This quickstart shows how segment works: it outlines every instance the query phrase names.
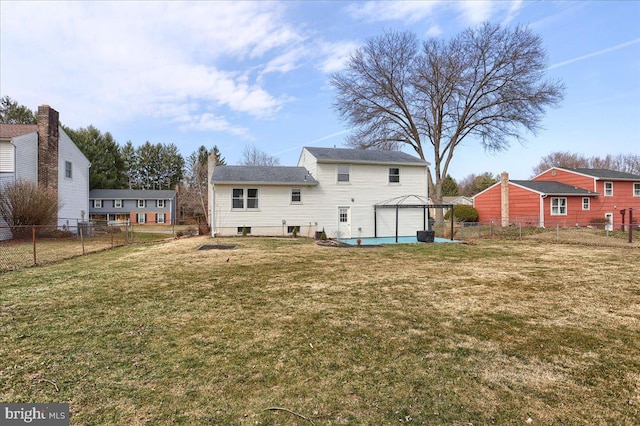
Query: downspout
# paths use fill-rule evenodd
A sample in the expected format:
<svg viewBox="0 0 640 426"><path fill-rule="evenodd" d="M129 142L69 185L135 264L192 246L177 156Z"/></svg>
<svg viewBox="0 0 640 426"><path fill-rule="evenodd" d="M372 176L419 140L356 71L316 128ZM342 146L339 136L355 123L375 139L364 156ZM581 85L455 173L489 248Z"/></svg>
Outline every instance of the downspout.
<svg viewBox="0 0 640 426"><path fill-rule="evenodd" d="M539 227L544 228L545 228L544 217L544 201L547 197L547 195L546 194L542 194L540 197L540 210L539 214L540 216L539 223Z"/></svg>

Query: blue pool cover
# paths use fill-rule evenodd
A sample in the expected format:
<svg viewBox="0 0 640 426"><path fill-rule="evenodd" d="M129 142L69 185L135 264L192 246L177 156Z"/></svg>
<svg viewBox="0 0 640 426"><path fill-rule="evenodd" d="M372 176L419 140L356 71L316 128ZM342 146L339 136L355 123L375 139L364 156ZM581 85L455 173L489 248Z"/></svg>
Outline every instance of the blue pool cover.
<svg viewBox="0 0 640 426"><path fill-rule="evenodd" d="M396 244L396 236L390 237L379 237L375 238L373 237L361 238L361 245L373 245L392 244ZM408 244L419 243L416 236L399 236L397 243L400 244ZM357 245L357 238L351 238L349 239L339 239L340 242L345 243L351 245ZM433 241L437 243L456 242L458 241L448 239L440 238L436 237Z"/></svg>

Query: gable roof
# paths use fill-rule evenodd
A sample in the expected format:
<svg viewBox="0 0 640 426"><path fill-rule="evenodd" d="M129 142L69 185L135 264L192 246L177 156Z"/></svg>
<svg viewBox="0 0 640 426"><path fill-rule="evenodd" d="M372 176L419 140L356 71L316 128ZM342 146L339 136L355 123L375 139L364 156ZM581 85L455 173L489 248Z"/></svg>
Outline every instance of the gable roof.
<svg viewBox="0 0 640 426"><path fill-rule="evenodd" d="M143 190L121 189L92 189L89 194L89 199L173 199L176 194L176 190Z"/></svg>
<svg viewBox="0 0 640 426"><path fill-rule="evenodd" d="M232 166L223 165L215 167L211 180L212 183L225 184L239 183L246 184L297 185L318 185L318 182L311 176L306 168L302 167L270 166Z"/></svg>
<svg viewBox="0 0 640 426"><path fill-rule="evenodd" d="M308 147L303 147L316 158L318 162L345 163L380 164L398 164L427 166L430 164L426 161L421 159L400 151L391 151L369 150L356 149L334 148Z"/></svg>
<svg viewBox="0 0 640 426"><path fill-rule="evenodd" d="M39 126L32 124L6 124L2 123L4 124L0 124L0 139L10 139L14 137L20 136L31 133L37 132Z"/></svg>
<svg viewBox="0 0 640 426"><path fill-rule="evenodd" d="M544 195L553 195L576 196L595 196L599 195L598 193L574 186L554 181L540 181L518 180L510 180L509 182L514 184L534 191ZM500 183L495 184L500 186Z"/></svg>
<svg viewBox="0 0 640 426"><path fill-rule="evenodd" d="M561 170L565 170L585 175L599 179L626 180L640 180L640 175L636 175L634 174L605 169L576 168L563 168L557 167Z"/></svg>

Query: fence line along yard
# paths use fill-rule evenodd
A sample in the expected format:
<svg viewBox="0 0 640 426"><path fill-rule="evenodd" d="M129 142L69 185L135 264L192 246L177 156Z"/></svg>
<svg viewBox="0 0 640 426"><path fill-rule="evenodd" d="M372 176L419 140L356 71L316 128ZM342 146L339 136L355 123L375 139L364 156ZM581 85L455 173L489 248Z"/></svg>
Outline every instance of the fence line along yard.
<svg viewBox="0 0 640 426"><path fill-rule="evenodd" d="M173 225L136 225L129 223L90 222L74 226L28 226L0 227L0 235L11 237L0 242L0 272L21 269L26 267L45 264L94 252L131 244L159 241L172 238L186 234L198 234L197 227L177 231Z"/></svg>

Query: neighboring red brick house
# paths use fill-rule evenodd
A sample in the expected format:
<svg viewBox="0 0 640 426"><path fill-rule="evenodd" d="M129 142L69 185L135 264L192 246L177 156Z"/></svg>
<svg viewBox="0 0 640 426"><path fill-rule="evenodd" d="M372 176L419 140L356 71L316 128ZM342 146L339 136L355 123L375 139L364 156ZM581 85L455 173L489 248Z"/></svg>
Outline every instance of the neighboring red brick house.
<svg viewBox="0 0 640 426"><path fill-rule="evenodd" d="M501 182L497 183L474 197L474 207L479 211L479 221L484 222L492 221L507 226L512 223L524 223L541 227L554 225L569 226L584 226L607 218L610 228L621 226L623 217L620 211L625 210L625 223L629 223L629 208L634 210L634 223L640 222L640 175L601 169L592 169L578 168L574 169L554 167L529 180L509 180L506 171L502 176Z"/></svg>

